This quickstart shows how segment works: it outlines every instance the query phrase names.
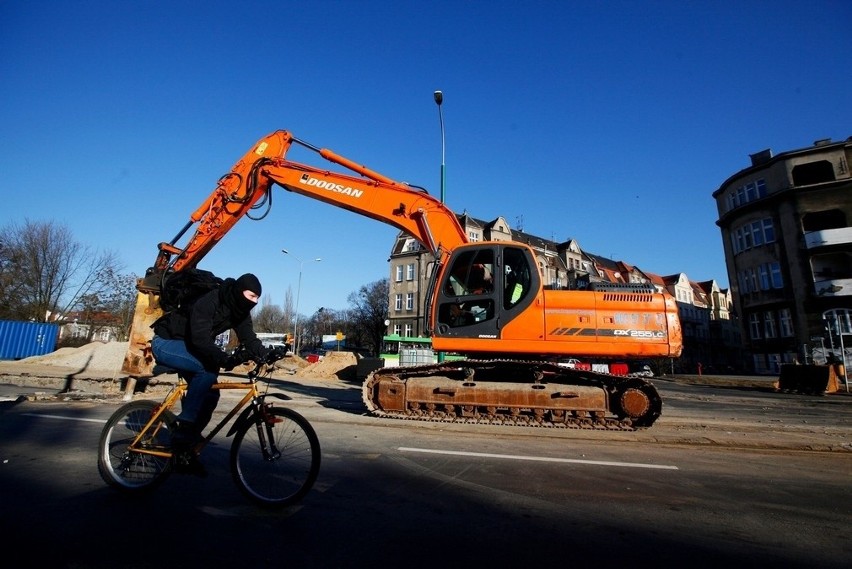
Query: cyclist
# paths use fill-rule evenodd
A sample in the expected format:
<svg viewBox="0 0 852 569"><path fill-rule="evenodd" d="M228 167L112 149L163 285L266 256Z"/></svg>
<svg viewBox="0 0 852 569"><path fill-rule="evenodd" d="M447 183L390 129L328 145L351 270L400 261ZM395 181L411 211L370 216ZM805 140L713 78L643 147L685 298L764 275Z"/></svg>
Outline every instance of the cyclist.
<svg viewBox="0 0 852 569"><path fill-rule="evenodd" d="M250 356L265 358L268 352L254 332L250 312L257 304L262 291L261 283L255 275L248 273L236 279L228 278L217 288L203 295L190 306L188 317L175 310L155 322L152 352L157 363L177 371L188 383L187 393L182 403L177 425L172 437L176 471L205 476L206 471L191 448L201 440L201 432L209 422L218 403L220 392L211 388L217 381L220 368L229 371L242 362L222 350L215 342L216 336L232 328Z"/></svg>

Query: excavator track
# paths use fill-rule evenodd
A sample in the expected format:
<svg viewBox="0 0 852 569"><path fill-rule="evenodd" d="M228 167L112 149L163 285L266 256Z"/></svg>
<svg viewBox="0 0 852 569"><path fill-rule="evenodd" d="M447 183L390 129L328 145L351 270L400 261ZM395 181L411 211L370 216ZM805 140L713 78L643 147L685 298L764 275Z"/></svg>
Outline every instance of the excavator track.
<svg viewBox="0 0 852 569"><path fill-rule="evenodd" d="M392 418L444 422L603 430L633 430L650 427L661 414L662 401L654 385L643 378L618 376L564 367L547 362L508 360L462 360L417 366L383 368L370 373L362 387L363 400L370 414Z"/></svg>

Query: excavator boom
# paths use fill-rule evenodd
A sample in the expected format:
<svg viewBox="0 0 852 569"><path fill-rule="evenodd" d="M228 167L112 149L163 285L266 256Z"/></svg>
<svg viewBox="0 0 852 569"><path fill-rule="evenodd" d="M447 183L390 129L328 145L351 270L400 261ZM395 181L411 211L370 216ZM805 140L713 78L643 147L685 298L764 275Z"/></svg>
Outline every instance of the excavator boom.
<svg viewBox="0 0 852 569"><path fill-rule="evenodd" d="M294 137L287 131L279 130L262 139L236 163L230 172L221 177L216 188L193 213L184 231L196 223L196 232L184 247L178 248L174 243L183 236L183 231L170 243L162 243L155 268L162 271L170 269L177 271L197 264L233 226L267 195L274 183L286 189L397 227L423 242L433 253L450 250L467 241L464 231L452 211L426 192L389 178L326 149L321 149ZM287 160L285 155L294 143L312 150L327 161L341 166L361 176L346 175Z"/></svg>

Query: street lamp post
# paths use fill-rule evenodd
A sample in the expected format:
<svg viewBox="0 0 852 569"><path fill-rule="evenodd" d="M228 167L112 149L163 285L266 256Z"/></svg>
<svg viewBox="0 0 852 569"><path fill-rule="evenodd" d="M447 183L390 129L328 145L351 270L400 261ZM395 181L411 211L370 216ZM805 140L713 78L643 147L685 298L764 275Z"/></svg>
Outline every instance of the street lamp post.
<svg viewBox="0 0 852 569"><path fill-rule="evenodd" d="M438 107L439 117L441 132L441 162L440 195L440 200L443 204L445 200L445 182L446 178L445 163L445 142L444 127L442 113L442 108L443 96L442 91L434 91L434 99Z"/></svg>
<svg viewBox="0 0 852 569"><path fill-rule="evenodd" d="M445 163L445 138L442 111L443 94L442 91L434 91L434 100L437 105L438 109L441 133L441 149L440 192L440 200L442 204L445 202L445 182L446 178ZM445 361L445 356L444 352L439 352L437 356L438 363Z"/></svg>
<svg viewBox="0 0 852 569"><path fill-rule="evenodd" d="M298 261L300 266L297 289L297 295L295 307L295 311L293 328L294 342L294 354L299 355L300 337L297 333L297 329L299 314L299 306L301 282L303 267L303 261L291 253L286 249L282 249L282 253L289 255ZM315 258L314 261L320 262L322 258Z"/></svg>

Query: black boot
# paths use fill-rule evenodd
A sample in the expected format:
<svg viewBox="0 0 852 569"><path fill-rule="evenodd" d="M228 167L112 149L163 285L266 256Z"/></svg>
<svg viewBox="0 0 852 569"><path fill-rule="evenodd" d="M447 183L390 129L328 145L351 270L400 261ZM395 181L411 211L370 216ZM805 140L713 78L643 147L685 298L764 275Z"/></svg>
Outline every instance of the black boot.
<svg viewBox="0 0 852 569"><path fill-rule="evenodd" d="M207 473L194 448L202 439L201 434L193 423L184 421L178 421L175 426L172 436L173 464L175 472L183 474L190 474L201 477L206 477Z"/></svg>

